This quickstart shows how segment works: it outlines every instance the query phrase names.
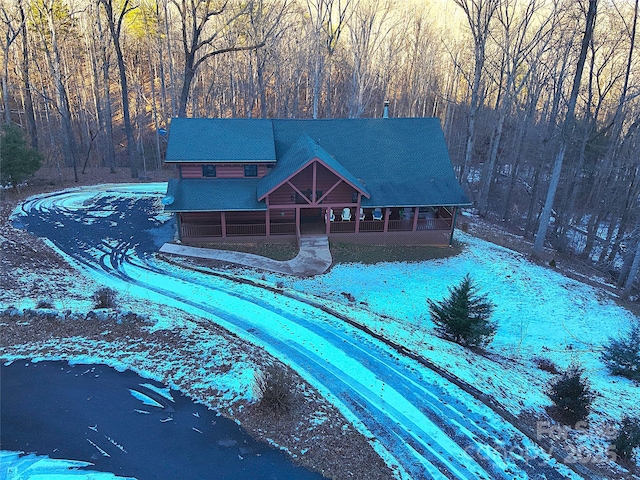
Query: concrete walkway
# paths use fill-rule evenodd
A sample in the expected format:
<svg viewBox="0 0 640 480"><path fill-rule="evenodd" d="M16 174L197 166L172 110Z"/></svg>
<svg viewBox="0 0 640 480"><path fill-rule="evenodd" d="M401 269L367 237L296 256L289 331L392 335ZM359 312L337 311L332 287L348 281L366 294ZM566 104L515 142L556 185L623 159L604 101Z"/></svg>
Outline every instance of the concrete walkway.
<svg viewBox="0 0 640 480"><path fill-rule="evenodd" d="M327 236L317 235L301 236L299 243L300 250L297 256L291 260L285 261L278 261L265 257L247 253L225 250L194 247L170 243L166 243L161 247L160 252L177 255L218 260L274 272L304 277L321 274L327 271L332 263Z"/></svg>

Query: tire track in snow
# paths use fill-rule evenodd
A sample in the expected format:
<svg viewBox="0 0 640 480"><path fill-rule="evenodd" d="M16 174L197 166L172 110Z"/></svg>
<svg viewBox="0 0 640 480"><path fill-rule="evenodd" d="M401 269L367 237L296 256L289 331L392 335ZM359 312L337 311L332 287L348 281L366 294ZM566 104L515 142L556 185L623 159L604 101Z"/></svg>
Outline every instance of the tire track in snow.
<svg viewBox="0 0 640 480"><path fill-rule="evenodd" d="M89 239L90 235L78 235L66 242L60 238L65 229L55 230L67 221L74 221L68 227L77 227L92 196L84 190L42 196L24 204L23 209L26 216L54 227L52 231L43 233L60 250L94 271L101 270L126 282L165 297L167 301L199 309L208 317L215 316L222 325L254 343L266 344L271 353L291 364L308 380L322 391L328 392L375 438L381 448L390 454L412 478L511 478L524 477L533 472L533 467L500 454L500 446L514 442L519 433L509 424L498 418L497 425L482 425L486 421L481 414L473 416L465 403L476 401L461 394L454 397L438 384L442 379L416 365L414 369L403 368L384 345L310 305L284 297L268 300L257 287L240 289L220 281L200 281L189 275L165 271L145 259L151 251L124 239L138 239L136 231L122 232L115 228L102 229L100 238ZM176 299L175 293L186 285L192 290L202 292L187 300ZM206 292L218 298L223 296L225 308L208 304ZM342 352L340 364L328 364L327 351ZM348 365L357 375L367 371L369 385L349 374ZM108 218L98 216L88 232L99 229L99 222L111 222ZM487 407L474 405L474 408L485 408L487 418L494 416ZM125 213L120 214L119 225L127 221ZM248 316L237 315L248 308L252 311ZM285 299L287 310L276 304ZM111 199L108 203L110 210L116 202ZM173 282L173 288L167 288L168 281ZM272 321L278 328L268 328ZM270 321L258 319L256 313ZM307 339L302 343L296 336ZM473 459L467 452L474 452ZM115 237L123 240L107 240Z"/></svg>

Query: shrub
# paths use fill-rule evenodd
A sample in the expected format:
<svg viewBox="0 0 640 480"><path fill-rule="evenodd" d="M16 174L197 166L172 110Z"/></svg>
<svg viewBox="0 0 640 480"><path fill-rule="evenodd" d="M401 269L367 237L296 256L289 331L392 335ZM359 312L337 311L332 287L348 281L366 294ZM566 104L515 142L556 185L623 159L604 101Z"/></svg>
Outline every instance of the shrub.
<svg viewBox="0 0 640 480"><path fill-rule="evenodd" d="M495 307L493 303L488 300L486 295L478 295L477 289L468 273L459 285L449 289L449 297L440 302L435 302L429 299L427 300L431 316L435 326L436 333L443 338L451 340L464 346L482 348L490 343L496 332L497 326L489 320Z"/></svg>
<svg viewBox="0 0 640 480"><path fill-rule="evenodd" d="M609 343L604 346L604 351L601 356L602 361L613 375L617 375L625 377L635 381L640 381L640 322L635 322L626 337L618 339L610 338Z"/></svg>
<svg viewBox="0 0 640 480"><path fill-rule="evenodd" d="M97 290L94 295L95 308L113 308L116 306L117 292L111 288L105 287Z"/></svg>
<svg viewBox="0 0 640 480"><path fill-rule="evenodd" d="M584 376L584 370L580 367L576 365L571 365L561 376L556 378L550 382L549 388L547 394L554 404L548 412L557 420L569 424L573 424L586 419L590 411L591 404L596 396L590 386L588 381Z"/></svg>
<svg viewBox="0 0 640 480"><path fill-rule="evenodd" d="M53 305L51 301L47 300L41 300L37 303L36 308L37 309L49 309L53 308Z"/></svg>
<svg viewBox="0 0 640 480"><path fill-rule="evenodd" d="M355 303L356 299L351 293L347 292L341 292L341 296L342 294L348 301L353 303L354 301Z"/></svg>
<svg viewBox="0 0 640 480"><path fill-rule="evenodd" d="M560 372L555 363L550 359L546 357L534 357L533 361L537 366L540 370L548 372L554 374L559 374Z"/></svg>
<svg viewBox="0 0 640 480"><path fill-rule="evenodd" d="M623 460L630 461L634 459L635 454L634 450L640 447L640 419L626 416L622 419L622 424L615 439L613 444L616 455Z"/></svg>
<svg viewBox="0 0 640 480"><path fill-rule="evenodd" d="M264 370L256 372L254 376L254 394L258 399L260 408L278 414L286 413L291 409L293 401L293 390L295 387L293 379L289 371L284 366L271 365Z"/></svg>

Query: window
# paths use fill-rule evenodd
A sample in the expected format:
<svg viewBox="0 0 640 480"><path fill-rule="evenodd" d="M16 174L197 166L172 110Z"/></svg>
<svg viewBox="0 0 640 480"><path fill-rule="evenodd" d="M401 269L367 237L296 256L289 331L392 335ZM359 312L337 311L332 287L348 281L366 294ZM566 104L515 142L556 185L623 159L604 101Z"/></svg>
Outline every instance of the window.
<svg viewBox="0 0 640 480"><path fill-rule="evenodd" d="M203 165L202 168L202 173L203 177L216 177L216 166L214 165Z"/></svg>
<svg viewBox="0 0 640 480"><path fill-rule="evenodd" d="M247 165L244 165L244 176L247 177L257 177L258 173L258 169L256 164L251 164Z"/></svg>

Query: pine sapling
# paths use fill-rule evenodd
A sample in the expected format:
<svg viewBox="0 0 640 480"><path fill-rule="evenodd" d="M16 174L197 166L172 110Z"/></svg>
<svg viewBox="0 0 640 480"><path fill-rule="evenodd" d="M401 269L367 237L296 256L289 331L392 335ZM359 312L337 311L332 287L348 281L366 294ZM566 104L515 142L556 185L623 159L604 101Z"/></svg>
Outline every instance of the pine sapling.
<svg viewBox="0 0 640 480"><path fill-rule="evenodd" d="M635 322L626 337L618 339L610 338L609 343L604 346L604 350L601 355L601 359L612 374L625 377L635 381L640 381L640 322Z"/></svg>
<svg viewBox="0 0 640 480"><path fill-rule="evenodd" d="M627 461L632 461L636 455L636 451L640 446L640 419L626 416L622 419L622 423L617 435L614 440L613 444L616 455L621 459Z"/></svg>
<svg viewBox="0 0 640 480"><path fill-rule="evenodd" d="M449 297L437 302L427 299L431 316L435 326L436 333L443 338L453 341L467 347L483 348L490 343L496 332L497 326L490 319L495 306L488 298L486 294L481 295L468 273L459 285L449 288Z"/></svg>
<svg viewBox="0 0 640 480"><path fill-rule="evenodd" d="M556 378L549 383L548 395L554 405L549 409L549 413L557 420L570 425L576 424L577 422L585 420L589 414L592 403L595 397L595 393L592 390L588 381L584 376L584 369L577 365L572 364L561 376Z"/></svg>

